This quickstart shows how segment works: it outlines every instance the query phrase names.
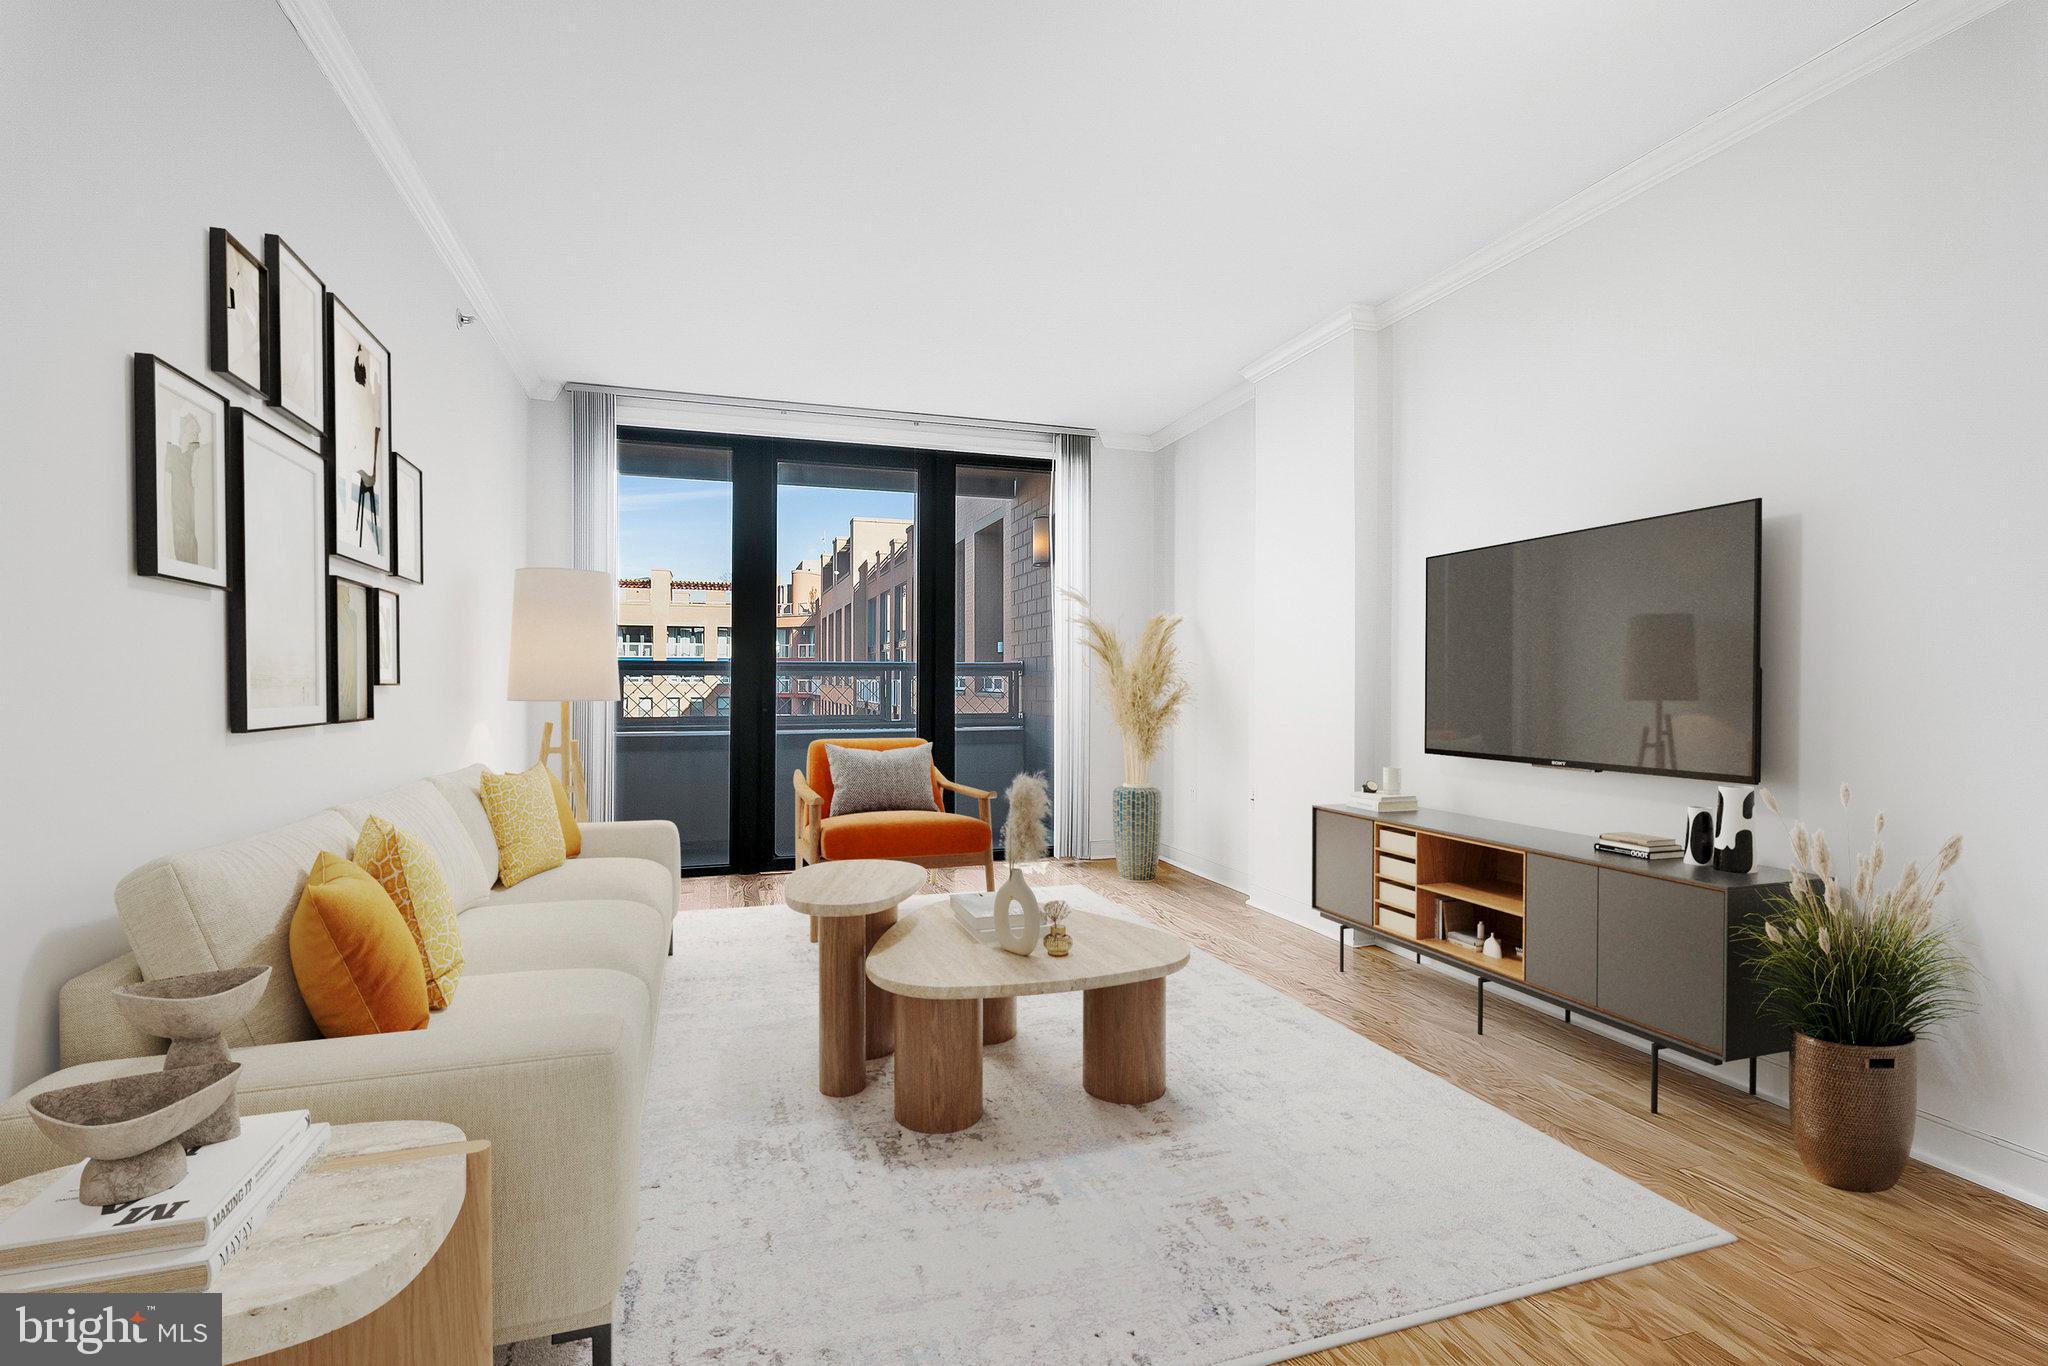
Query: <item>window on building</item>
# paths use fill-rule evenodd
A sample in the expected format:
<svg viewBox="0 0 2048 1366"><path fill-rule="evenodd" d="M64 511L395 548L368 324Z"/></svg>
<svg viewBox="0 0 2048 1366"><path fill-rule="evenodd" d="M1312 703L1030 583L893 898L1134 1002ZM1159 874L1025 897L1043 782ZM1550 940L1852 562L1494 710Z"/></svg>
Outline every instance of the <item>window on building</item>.
<svg viewBox="0 0 2048 1366"><path fill-rule="evenodd" d="M652 628L648 626L634 626L622 625L618 627L619 658L652 658Z"/></svg>
<svg viewBox="0 0 2048 1366"><path fill-rule="evenodd" d="M700 626L686 626L672 625L667 628L668 657L672 659L704 659L704 628Z"/></svg>
<svg viewBox="0 0 2048 1366"><path fill-rule="evenodd" d="M731 627L717 627L717 658L728 660L732 658L732 632Z"/></svg>

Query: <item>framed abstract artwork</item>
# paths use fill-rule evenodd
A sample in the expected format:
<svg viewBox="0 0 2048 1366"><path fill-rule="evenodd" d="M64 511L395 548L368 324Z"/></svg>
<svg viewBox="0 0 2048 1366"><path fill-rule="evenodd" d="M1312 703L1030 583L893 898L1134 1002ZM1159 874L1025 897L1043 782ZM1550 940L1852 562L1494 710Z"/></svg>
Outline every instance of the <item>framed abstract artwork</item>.
<svg viewBox="0 0 2048 1366"><path fill-rule="evenodd" d="M423 484L420 469L404 456L394 453L393 519L395 548L393 570L396 576L417 583L423 583Z"/></svg>
<svg viewBox="0 0 2048 1366"><path fill-rule="evenodd" d="M392 404L390 353L336 295L325 295L325 390L328 421L325 437L331 484L331 549L333 554L384 570L392 567L392 538L390 533Z"/></svg>
<svg viewBox="0 0 2048 1366"><path fill-rule="evenodd" d="M282 238L270 233L264 239L264 263L267 280L267 324L264 330L263 394L270 405L318 435L326 429L324 283Z"/></svg>
<svg viewBox="0 0 2048 1366"><path fill-rule="evenodd" d="M228 597L228 685L230 730L241 733L323 724L329 721L328 622L326 526L327 486L325 458L299 440L245 410L235 410L229 425L229 562L235 587Z"/></svg>
<svg viewBox="0 0 2048 1366"><path fill-rule="evenodd" d="M401 681L400 596L393 589L376 589L376 682L378 686L398 686Z"/></svg>
<svg viewBox="0 0 2048 1366"><path fill-rule="evenodd" d="M268 311L266 300L266 271L261 261L223 228L216 227L209 230L208 265L208 329L209 365L217 374L254 393L264 392L265 323Z"/></svg>
<svg viewBox="0 0 2048 1366"><path fill-rule="evenodd" d="M228 405L215 391L152 355L138 353L132 361L132 455L135 491L135 552L137 573L224 588L229 586L226 446Z"/></svg>
<svg viewBox="0 0 2048 1366"><path fill-rule="evenodd" d="M375 635L373 590L363 583L330 574L329 579L331 604L327 623L330 691L329 720L337 723L370 720L374 715Z"/></svg>

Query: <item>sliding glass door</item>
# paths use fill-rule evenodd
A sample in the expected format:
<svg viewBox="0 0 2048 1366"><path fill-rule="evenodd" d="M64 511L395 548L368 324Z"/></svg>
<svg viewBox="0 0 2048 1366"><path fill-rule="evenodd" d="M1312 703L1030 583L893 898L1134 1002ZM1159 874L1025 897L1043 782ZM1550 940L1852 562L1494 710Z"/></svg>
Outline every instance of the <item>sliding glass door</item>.
<svg viewBox="0 0 2048 1366"><path fill-rule="evenodd" d="M688 871L751 871L788 866L795 850L791 773L804 768L810 743L835 736L923 736L942 769L970 785L1001 792L1021 772L1051 773L1053 724L1050 467L1041 463L888 448L637 431L620 432L620 661L625 693L617 734L617 815L676 821Z"/></svg>

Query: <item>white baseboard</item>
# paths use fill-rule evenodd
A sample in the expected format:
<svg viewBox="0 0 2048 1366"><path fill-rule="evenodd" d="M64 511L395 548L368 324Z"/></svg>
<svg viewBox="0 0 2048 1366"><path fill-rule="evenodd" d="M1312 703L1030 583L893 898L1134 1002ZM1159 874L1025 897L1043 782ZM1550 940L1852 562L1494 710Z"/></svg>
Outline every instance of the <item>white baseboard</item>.
<svg viewBox="0 0 2048 1366"><path fill-rule="evenodd" d="M2035 1208L2048 1209L2048 1155L1975 1130L1922 1110L1918 1115L1913 1153L1914 1159ZM1743 1091L1748 1087L1747 1061L1713 1065L1667 1050L1663 1061ZM1757 1095L1783 1108L1789 1103L1789 1059L1782 1055L1759 1059ZM1647 1041L1576 1012L1570 1023L1647 1055ZM1294 923L1303 923L1300 907L1291 907L1285 900L1248 895L1248 905ZM1563 1008L1507 988L1507 994L1518 1006L1562 1019ZM1471 974L1426 956L1421 966L1470 985ZM1334 939L1338 927L1308 909L1317 931ZM1405 958L1382 941L1377 941L1404 964L1412 964L1412 955ZM1642 1079L1647 1106L1648 1073Z"/></svg>
<svg viewBox="0 0 2048 1366"><path fill-rule="evenodd" d="M1175 846L1162 844L1159 857L1172 865L1249 896L1250 879L1243 871Z"/></svg>

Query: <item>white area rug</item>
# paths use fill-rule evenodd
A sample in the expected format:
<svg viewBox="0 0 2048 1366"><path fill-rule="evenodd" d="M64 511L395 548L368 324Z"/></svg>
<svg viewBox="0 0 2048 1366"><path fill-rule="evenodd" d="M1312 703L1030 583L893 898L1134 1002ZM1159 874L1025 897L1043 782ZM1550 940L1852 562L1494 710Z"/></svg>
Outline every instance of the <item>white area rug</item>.
<svg viewBox="0 0 2048 1366"><path fill-rule="evenodd" d="M858 1098L826 1099L815 1088L815 959L801 918L778 906L680 915L646 1112L639 1241L615 1328L620 1362L1263 1363L1732 1241L1716 1227L1202 952L1168 984L1168 1094L1144 1108L1097 1102L1082 1090L1079 996L1023 997L1016 1040L985 1050L985 1118L961 1135L923 1137L894 1124L889 1061L870 1062L870 1086ZM509 1350L513 1366L587 1361L588 1348L531 1343ZM1085 889L1058 892L1088 909L1125 915Z"/></svg>

